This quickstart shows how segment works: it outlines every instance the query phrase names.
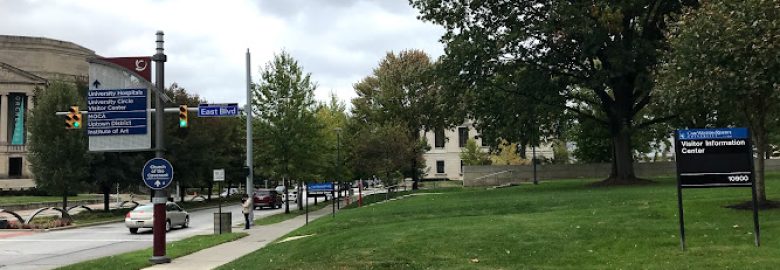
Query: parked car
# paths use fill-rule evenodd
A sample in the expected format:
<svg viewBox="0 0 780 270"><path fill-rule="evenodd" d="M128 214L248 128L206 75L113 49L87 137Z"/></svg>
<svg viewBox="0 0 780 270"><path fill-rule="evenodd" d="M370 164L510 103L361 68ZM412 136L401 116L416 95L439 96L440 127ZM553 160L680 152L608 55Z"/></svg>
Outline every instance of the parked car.
<svg viewBox="0 0 780 270"><path fill-rule="evenodd" d="M125 223L131 234L136 234L140 228L153 228L153 204L144 204L136 207L131 211L126 214ZM172 202L168 202L166 205L166 223L165 227L166 231L170 231L175 225L181 228L185 228L189 227L190 218L188 212L184 210L176 204Z"/></svg>
<svg viewBox="0 0 780 270"><path fill-rule="evenodd" d="M220 193L220 197L225 198L229 197L230 196L234 196L239 193L239 192L238 188L229 188L231 189L224 188L221 194Z"/></svg>
<svg viewBox="0 0 780 270"><path fill-rule="evenodd" d="M276 190L268 189L258 189L255 193L253 200L253 204L255 209L259 209L264 207L277 208L281 208L283 203L282 197Z"/></svg>

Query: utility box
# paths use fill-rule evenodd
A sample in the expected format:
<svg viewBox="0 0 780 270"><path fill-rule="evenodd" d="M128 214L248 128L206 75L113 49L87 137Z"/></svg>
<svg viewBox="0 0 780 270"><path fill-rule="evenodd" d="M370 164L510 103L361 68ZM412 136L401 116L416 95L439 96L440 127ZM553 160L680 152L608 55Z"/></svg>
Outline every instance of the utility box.
<svg viewBox="0 0 780 270"><path fill-rule="evenodd" d="M225 213L225 212L221 213L214 213L214 234L216 234L231 233L232 231L232 216L230 212Z"/></svg>

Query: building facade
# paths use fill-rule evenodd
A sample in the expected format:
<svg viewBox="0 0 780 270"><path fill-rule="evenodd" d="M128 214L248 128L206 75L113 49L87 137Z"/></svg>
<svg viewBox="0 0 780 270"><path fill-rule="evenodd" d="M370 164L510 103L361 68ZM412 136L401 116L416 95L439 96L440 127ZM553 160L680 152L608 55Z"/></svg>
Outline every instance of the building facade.
<svg viewBox="0 0 780 270"><path fill-rule="evenodd" d="M27 145L28 141L27 120L30 111L34 105L34 92L36 88L46 89L50 81L60 80L71 82L87 79L89 66L86 60L96 55L93 51L73 43L46 38L34 37L0 35L0 189L21 189L30 188L35 186L27 157Z"/></svg>
<svg viewBox="0 0 780 270"><path fill-rule="evenodd" d="M463 180L463 169L464 165L460 155L464 148L468 139L474 139L483 152L489 152L489 147L483 143L478 131L474 128L472 121L466 121L463 124L452 129L445 130L422 132L429 145L430 150L422 155L426 163L426 171L423 175L422 179L436 179ZM553 159L553 148L548 144L536 148L536 155L538 159L546 158ZM526 155L529 159L533 156L532 148L527 147L526 151Z"/></svg>

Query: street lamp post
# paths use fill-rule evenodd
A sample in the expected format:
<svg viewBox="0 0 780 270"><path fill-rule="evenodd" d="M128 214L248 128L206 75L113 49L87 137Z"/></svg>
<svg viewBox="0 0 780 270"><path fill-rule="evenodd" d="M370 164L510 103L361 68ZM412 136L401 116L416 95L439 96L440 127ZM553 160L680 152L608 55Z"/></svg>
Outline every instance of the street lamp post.
<svg viewBox="0 0 780 270"><path fill-rule="evenodd" d="M340 136L341 128L338 127L334 129L336 133L337 137L337 160L336 164L337 168L336 173L337 176L336 181L338 183L338 187L337 191L338 193L337 206L340 210L341 191L341 187L340 174Z"/></svg>

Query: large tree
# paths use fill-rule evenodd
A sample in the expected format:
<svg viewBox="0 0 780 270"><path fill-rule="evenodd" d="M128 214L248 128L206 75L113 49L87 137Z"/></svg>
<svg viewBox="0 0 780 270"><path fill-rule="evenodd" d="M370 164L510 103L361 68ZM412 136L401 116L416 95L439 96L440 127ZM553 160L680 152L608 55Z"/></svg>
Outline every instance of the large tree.
<svg viewBox="0 0 780 270"><path fill-rule="evenodd" d="M780 42L780 0L751 0L739 1L716 0L705 2L700 9L687 11L675 26L670 38L671 50L668 60L660 71L659 88L677 97L668 101L677 103L684 109L704 103L711 105L696 111L685 111L686 119L700 119L717 118L733 120L734 124L745 125L750 128L753 141L758 153L757 173L755 179L758 199L762 204L766 202L764 179L764 159L769 150L770 130L779 124L778 118L780 98L780 51L777 47Z"/></svg>
<svg viewBox="0 0 780 270"><path fill-rule="evenodd" d="M419 50L404 50L397 54L390 52L381 60L378 67L374 69L373 73L354 85L358 97L352 100L353 108L353 115L358 121L366 124L391 125L402 125L408 133L408 137L417 142L421 141L421 132L445 127L451 119L447 113L454 110L448 110L445 104L439 102L441 89L436 83L432 75L434 65L427 54ZM413 179L413 189L417 188L421 171L419 170L422 152L418 142L410 145L413 155L409 157L409 163L404 172Z"/></svg>
<svg viewBox="0 0 780 270"><path fill-rule="evenodd" d="M69 193L75 193L83 190L86 186L88 176L90 160L87 151L87 142L84 129L66 130L64 116L56 116L55 113L59 111L67 111L70 105L82 105L86 103L80 96L75 85L62 82L54 82L46 89L37 89L35 106L30 113L29 122L29 138L28 149L32 170L37 186L51 194L61 194L63 199L63 209L67 209L67 197Z"/></svg>
<svg viewBox="0 0 780 270"><path fill-rule="evenodd" d="M311 73L303 73L303 68L289 53L281 52L262 68L260 76L260 82L254 86L254 99L252 103L252 108L257 116L255 124L259 126L256 138L269 142L256 157L260 162L264 172L276 177L280 176L287 180L294 179L299 181L317 179L324 163L322 159L324 150L320 137L323 130L315 115L314 109L316 104L313 97L316 83L311 80ZM289 203L284 211L289 212Z"/></svg>
<svg viewBox="0 0 780 270"><path fill-rule="evenodd" d="M515 92L544 104L546 97L552 95L565 98L568 102L549 104L553 106L563 106L570 111L608 126L614 151L613 166L608 182L617 183L628 183L636 181L633 166L631 136L636 130L667 119L667 115L649 118L637 117L652 100L653 81L650 73L658 62L659 53L667 44L664 34L668 21L685 6L699 5L696 0L577 1L559 0L497 1L472 1L410 0L411 4L422 12L420 18L443 26L446 31L441 41L446 45L443 62L462 67L455 75L464 79L473 87L490 84L494 77L510 77L519 70L529 69L541 74L537 79L549 78L554 87ZM578 110L576 104L588 103L601 114ZM477 91L507 88L499 85ZM518 82L525 79L514 76ZM581 91L590 95L580 95Z"/></svg>

